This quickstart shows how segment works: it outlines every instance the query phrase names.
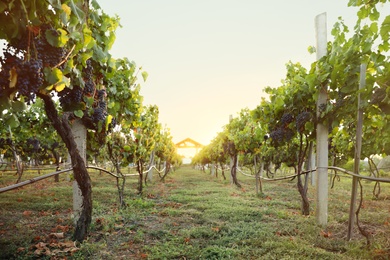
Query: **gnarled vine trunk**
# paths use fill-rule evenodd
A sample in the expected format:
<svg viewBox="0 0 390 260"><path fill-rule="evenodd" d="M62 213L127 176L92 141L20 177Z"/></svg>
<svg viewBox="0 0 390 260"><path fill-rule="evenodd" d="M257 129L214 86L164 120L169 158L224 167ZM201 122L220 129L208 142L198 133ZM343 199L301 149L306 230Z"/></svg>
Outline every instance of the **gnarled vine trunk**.
<svg viewBox="0 0 390 260"><path fill-rule="evenodd" d="M73 169L74 177L80 189L82 197L82 207L79 218L76 223L73 239L82 242L87 236L92 217L92 192L91 181L84 161L77 147L77 145L74 139L69 121L68 115L65 114L60 118L54 104L53 100L49 96L42 94L37 94L44 101L46 113L49 119L52 123L57 132L64 142L68 150L71 160Z"/></svg>
<svg viewBox="0 0 390 260"><path fill-rule="evenodd" d="M143 190L143 162L142 160L138 160L137 163L137 170L139 175L138 186L138 193L141 194L142 194Z"/></svg>
<svg viewBox="0 0 390 260"><path fill-rule="evenodd" d="M308 174L305 174L304 185L302 182L302 174L301 176L302 170L303 162L309 146L309 142L308 144L307 141L305 147L303 147L303 135L304 134L300 133L300 144L298 158L298 165L295 169L295 171L298 175L297 180L297 187L302 199L302 205L301 210L302 214L306 216L310 214L310 203L307 195L308 187Z"/></svg>
<svg viewBox="0 0 390 260"><path fill-rule="evenodd" d="M220 163L221 169L221 173L224 179L225 181L226 179L226 177L224 171L224 165L221 161Z"/></svg>
<svg viewBox="0 0 390 260"><path fill-rule="evenodd" d="M236 185L236 186L240 188L242 187L240 183L238 182L237 175L238 156L237 154L236 154L232 156L232 162L231 173L232 183Z"/></svg>

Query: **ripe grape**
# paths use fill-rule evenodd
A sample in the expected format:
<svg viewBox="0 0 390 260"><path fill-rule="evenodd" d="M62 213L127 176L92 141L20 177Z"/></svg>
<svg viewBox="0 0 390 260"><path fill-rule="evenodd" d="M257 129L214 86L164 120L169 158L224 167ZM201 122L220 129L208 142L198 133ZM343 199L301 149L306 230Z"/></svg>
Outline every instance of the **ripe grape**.
<svg viewBox="0 0 390 260"><path fill-rule="evenodd" d="M283 125L287 125L292 122L294 118L293 119L293 115L289 113L285 113L281 118L281 122Z"/></svg>
<svg viewBox="0 0 390 260"><path fill-rule="evenodd" d="M91 119L96 123L100 121L104 121L106 117L106 112L103 108L99 107L95 107L97 108L94 108L94 111L92 116Z"/></svg>
<svg viewBox="0 0 390 260"><path fill-rule="evenodd" d="M278 128L276 129L270 133L270 137L272 140L273 141L278 144L283 142L284 138L284 133L282 128Z"/></svg>
<svg viewBox="0 0 390 260"><path fill-rule="evenodd" d="M296 127L298 131L299 132L303 132L306 122L308 122L311 118L311 113L307 111L305 111L301 113L296 117Z"/></svg>

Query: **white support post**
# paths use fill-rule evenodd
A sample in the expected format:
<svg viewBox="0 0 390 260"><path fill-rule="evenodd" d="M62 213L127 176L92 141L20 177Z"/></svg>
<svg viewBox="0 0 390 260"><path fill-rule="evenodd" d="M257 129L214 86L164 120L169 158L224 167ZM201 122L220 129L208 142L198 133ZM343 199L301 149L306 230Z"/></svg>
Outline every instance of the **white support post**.
<svg viewBox="0 0 390 260"><path fill-rule="evenodd" d="M75 120L72 125L72 132L80 154L84 160L85 164L86 162L86 139L87 133L86 128L81 121L82 120ZM74 217L74 221L76 224L80 216L82 210L82 206L83 198L80 188L76 180L74 180L73 183L73 207Z"/></svg>
<svg viewBox="0 0 390 260"><path fill-rule="evenodd" d="M316 200L317 204L316 211L316 216L317 224L323 226L327 226L328 216L328 146L328 126L322 123L317 123L317 138L316 142L317 162L316 180L317 196ZM316 34L316 40L317 44L316 48L317 56L317 61L327 54L327 17L325 12L321 14L316 16L315 20ZM317 118L321 112L319 108L321 104L326 104L327 100L327 86L319 86L319 93L317 103Z"/></svg>
<svg viewBox="0 0 390 260"><path fill-rule="evenodd" d="M211 173L211 177L212 175L214 178L215 174L215 165L213 162L211 165L211 171L210 169Z"/></svg>
<svg viewBox="0 0 390 260"><path fill-rule="evenodd" d="M148 181L152 182L153 178L154 170L152 167L148 173L147 172L147 177ZM154 166L154 156L155 152L153 150L150 156L149 166L150 168L153 164Z"/></svg>

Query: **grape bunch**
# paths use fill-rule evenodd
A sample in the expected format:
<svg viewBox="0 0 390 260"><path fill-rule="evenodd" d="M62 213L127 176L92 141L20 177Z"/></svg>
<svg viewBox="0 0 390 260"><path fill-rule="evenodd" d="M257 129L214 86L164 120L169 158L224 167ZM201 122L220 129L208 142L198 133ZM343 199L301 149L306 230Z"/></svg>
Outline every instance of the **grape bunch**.
<svg viewBox="0 0 390 260"><path fill-rule="evenodd" d="M72 111L76 109L77 108L77 104L81 103L83 100L83 89L79 86L75 85L72 89L68 88L67 88L60 92L58 94L61 106L66 111Z"/></svg>
<svg viewBox="0 0 390 260"><path fill-rule="evenodd" d="M41 33L37 34L27 30L20 39L8 42L3 50L3 57L0 58L0 96L9 96L16 91L16 98L23 96L28 104L34 101L37 93L44 83L44 76L43 71L44 67L54 67L61 63L65 57L67 51L63 48L55 47L49 44L44 36L47 29L51 33L58 33L56 30L48 28L47 26L41 26Z"/></svg>
<svg viewBox="0 0 390 260"><path fill-rule="evenodd" d="M83 70L84 88L84 93L85 95L90 97L93 96L96 88L93 78L93 69L92 62L89 58L86 63L87 65Z"/></svg>
<svg viewBox="0 0 390 260"><path fill-rule="evenodd" d="M12 144L12 140L9 138L0 138L0 147L3 148L6 146L11 146Z"/></svg>
<svg viewBox="0 0 390 260"><path fill-rule="evenodd" d="M303 132L305 128L305 124L311 119L311 113L307 111L305 111L301 113L296 117L296 127L298 132L301 133Z"/></svg>
<svg viewBox="0 0 390 260"><path fill-rule="evenodd" d="M41 60L32 59L25 61L18 55L14 54L14 52L11 48L7 47L4 51L4 57L0 58L0 64L1 68L0 75L1 80L0 83L0 88L2 96L9 95L15 90L11 84L15 83L17 93L16 97L22 96L26 97L26 101L29 103L35 99L35 95L44 82ZM10 81L10 78L14 78L14 80Z"/></svg>
<svg viewBox="0 0 390 260"><path fill-rule="evenodd" d="M386 98L386 88L377 88L372 94L370 103L378 105Z"/></svg>
<svg viewBox="0 0 390 260"><path fill-rule="evenodd" d="M292 114L288 113L284 113L281 118L280 121L281 122L283 126L285 126L291 123L292 121L293 123L294 118Z"/></svg>
<svg viewBox="0 0 390 260"><path fill-rule="evenodd" d="M37 54L38 59L42 60L43 63L45 67L52 67L56 66L62 62L66 56L67 52L65 48L57 47L55 47L49 44L45 37L46 33L51 34L56 37L57 36L59 36L59 32L58 32L54 29L50 28L47 25L41 26L41 33L40 37L36 37L34 43Z"/></svg>
<svg viewBox="0 0 390 260"><path fill-rule="evenodd" d="M91 118L94 123L98 123L100 121L104 121L106 119L107 113L105 109L99 106L97 107L95 107L92 115Z"/></svg>
<svg viewBox="0 0 390 260"><path fill-rule="evenodd" d="M39 140L38 140L34 138L28 138L26 143L28 147L29 146L33 147L32 148L32 151L35 153L39 152L40 148L40 144Z"/></svg>
<svg viewBox="0 0 390 260"><path fill-rule="evenodd" d="M294 133L291 129L283 127L277 127L277 128L270 132L269 136L272 140L272 141L276 146L281 145L289 141L294 137Z"/></svg>

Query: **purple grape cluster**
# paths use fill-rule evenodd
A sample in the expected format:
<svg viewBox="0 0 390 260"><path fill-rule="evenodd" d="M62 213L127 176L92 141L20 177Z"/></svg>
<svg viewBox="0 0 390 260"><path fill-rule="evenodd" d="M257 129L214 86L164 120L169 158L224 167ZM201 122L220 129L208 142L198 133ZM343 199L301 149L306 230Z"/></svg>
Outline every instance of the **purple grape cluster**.
<svg viewBox="0 0 390 260"><path fill-rule="evenodd" d="M311 113L307 111L305 111L301 113L296 117L296 125L297 131L301 133L302 132L304 131L306 122L308 122L311 118Z"/></svg>
<svg viewBox="0 0 390 260"><path fill-rule="evenodd" d="M47 29L52 33L59 33L55 30L51 29L46 26L42 26L41 33L36 35L28 30L24 33L20 39L9 42L3 50L3 57L0 58L0 96L9 96L16 91L16 97L25 96L27 103L34 101L36 94L44 83L43 67L53 67L61 63L65 57L67 51L63 48L55 47L50 45L44 36Z"/></svg>
<svg viewBox="0 0 390 260"><path fill-rule="evenodd" d="M0 63L1 67L0 76L1 79L0 84L0 88L2 95L8 95L14 91L14 89L17 89L17 97L22 96L26 97L26 100L28 103L34 100L37 92L42 85L44 81L42 68L42 64L41 60L31 59L27 61L23 61L23 60L19 55L15 55L9 47L4 50L4 57L0 58ZM11 79L12 78L16 79L15 86L11 86L10 75L12 75Z"/></svg>
<svg viewBox="0 0 390 260"><path fill-rule="evenodd" d="M280 121L284 126L290 124L292 121L293 123L294 118L292 114L290 113L286 113L284 114L283 114L280 120Z"/></svg>
<svg viewBox="0 0 390 260"><path fill-rule="evenodd" d="M269 136L272 140L272 142L276 145L280 145L285 143L289 141L293 138L294 134L294 133L291 129L283 127L277 127L277 128L270 132Z"/></svg>
<svg viewBox="0 0 390 260"><path fill-rule="evenodd" d="M86 63L87 65L83 70L84 88L84 94L87 96L93 96L96 88L93 78L93 69L92 62L89 58Z"/></svg>

